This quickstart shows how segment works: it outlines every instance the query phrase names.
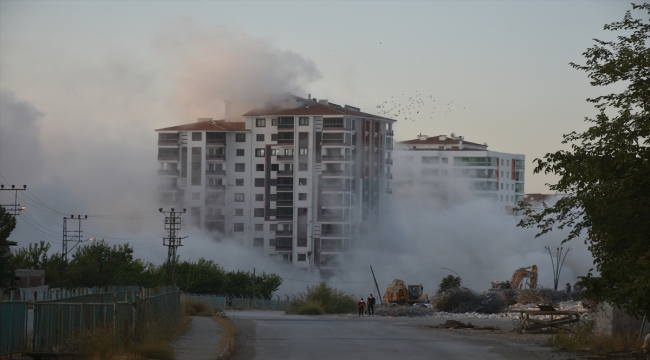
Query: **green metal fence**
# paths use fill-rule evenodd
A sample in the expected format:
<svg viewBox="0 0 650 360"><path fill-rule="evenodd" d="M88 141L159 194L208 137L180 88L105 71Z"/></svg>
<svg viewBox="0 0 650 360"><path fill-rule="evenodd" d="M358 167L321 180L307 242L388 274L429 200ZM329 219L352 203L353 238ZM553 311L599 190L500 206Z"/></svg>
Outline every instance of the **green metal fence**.
<svg viewBox="0 0 650 360"><path fill-rule="evenodd" d="M0 302L0 356L9 355L16 353L24 353L27 349L27 323L28 303L19 299L14 299L13 292L9 300ZM3 297L0 291L0 299Z"/></svg>
<svg viewBox="0 0 650 360"><path fill-rule="evenodd" d="M278 310L286 310L290 303L289 301L264 299L258 298L250 298L222 295L210 295L184 294L182 295L186 300L203 302L214 308L223 309L229 308L240 309Z"/></svg>

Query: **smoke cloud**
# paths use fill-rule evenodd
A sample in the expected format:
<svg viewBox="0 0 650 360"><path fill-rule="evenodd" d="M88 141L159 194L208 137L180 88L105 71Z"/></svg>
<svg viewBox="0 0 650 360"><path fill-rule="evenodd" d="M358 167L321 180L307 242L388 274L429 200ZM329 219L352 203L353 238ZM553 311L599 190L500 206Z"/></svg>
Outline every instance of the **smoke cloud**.
<svg viewBox="0 0 650 360"><path fill-rule="evenodd" d="M170 103L173 113L179 117L193 118L217 115L223 112L224 100L263 101L286 92L301 94L305 92L303 86L318 79L321 75L312 61L294 52L277 48L267 40L253 37L235 28L216 26L210 29L200 28L189 20L183 20L166 29L154 39L155 48L173 62L175 67L175 84Z"/></svg>

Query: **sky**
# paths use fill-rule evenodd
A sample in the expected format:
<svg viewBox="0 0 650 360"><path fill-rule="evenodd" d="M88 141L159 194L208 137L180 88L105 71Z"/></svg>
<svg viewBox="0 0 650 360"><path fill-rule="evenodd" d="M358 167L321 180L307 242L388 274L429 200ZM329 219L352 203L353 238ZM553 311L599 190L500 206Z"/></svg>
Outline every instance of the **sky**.
<svg viewBox="0 0 650 360"><path fill-rule="evenodd" d="M162 260L160 215L155 212L156 129L196 121L197 117L223 118L223 101L285 91L356 106L367 112L378 112L377 106L391 99L402 101L419 93L433 99L407 120L399 118L394 128L396 140L414 139L418 133L433 135L456 133L475 143L487 143L492 150L526 155L526 193L549 192L545 184L558 180L550 175L533 174L533 159L567 147L561 144L562 134L587 129L583 119L596 113L586 99L604 92L591 86L585 73L570 68L569 62L583 63L582 53L593 44L593 38L612 39L602 25L620 20L631 5L623 1L265 1L0 1L0 181L5 184L29 185L21 200L35 211L22 214L15 235L22 245L37 239L52 241L55 247L60 246L62 214L91 214L93 233L115 242L135 242L136 250L151 251L150 260ZM456 105L452 112L442 111L447 103ZM2 204L9 200L8 194L2 195Z"/></svg>

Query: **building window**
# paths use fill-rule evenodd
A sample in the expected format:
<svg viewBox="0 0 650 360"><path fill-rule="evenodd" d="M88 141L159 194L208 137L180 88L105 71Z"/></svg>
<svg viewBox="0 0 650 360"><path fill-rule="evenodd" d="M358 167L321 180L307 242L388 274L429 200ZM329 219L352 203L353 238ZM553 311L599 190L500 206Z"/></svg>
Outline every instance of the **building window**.
<svg viewBox="0 0 650 360"><path fill-rule="evenodd" d="M277 172L279 168L279 164L271 164L271 171L275 171Z"/></svg>
<svg viewBox="0 0 650 360"><path fill-rule="evenodd" d="M265 137L264 134L257 134L256 136L256 140L258 141L262 141L266 140L263 138Z"/></svg>
<svg viewBox="0 0 650 360"><path fill-rule="evenodd" d="M254 238L254 241L253 246L256 247L263 247L264 242L264 238Z"/></svg>
<svg viewBox="0 0 650 360"><path fill-rule="evenodd" d="M442 158L442 163L444 164L448 164L448 158L444 157L446 158Z"/></svg>
<svg viewBox="0 0 650 360"><path fill-rule="evenodd" d="M307 193L299 193L299 200L307 200Z"/></svg>
<svg viewBox="0 0 650 360"><path fill-rule="evenodd" d="M504 187L502 186L505 184L502 183L500 184L500 188L502 191Z"/></svg>
<svg viewBox="0 0 650 360"><path fill-rule="evenodd" d="M243 216L243 209L235 209L235 216Z"/></svg>
<svg viewBox="0 0 650 360"><path fill-rule="evenodd" d="M255 181L254 186L257 187L264 187L265 181L265 179L263 178L255 178Z"/></svg>
<svg viewBox="0 0 650 360"><path fill-rule="evenodd" d="M266 125L266 119L260 118L262 119L256 119L256 127L265 127Z"/></svg>
<svg viewBox="0 0 650 360"><path fill-rule="evenodd" d="M255 194L255 201L264 201L264 194Z"/></svg>
<svg viewBox="0 0 650 360"><path fill-rule="evenodd" d="M277 194L269 194L269 201L277 201ZM270 179L273 180L275 179Z"/></svg>
<svg viewBox="0 0 650 360"><path fill-rule="evenodd" d="M307 245L307 239L305 238L298 238L297 241L297 246L300 247L306 247Z"/></svg>
<svg viewBox="0 0 650 360"><path fill-rule="evenodd" d="M244 223L234 223L234 232L243 232L244 230Z"/></svg>
<svg viewBox="0 0 650 360"><path fill-rule="evenodd" d="M304 126L308 126L309 124L309 117L299 117L299 125Z"/></svg>
<svg viewBox="0 0 650 360"><path fill-rule="evenodd" d="M264 157L265 155L265 149L263 148L259 148L255 149L255 156L258 157Z"/></svg>
<svg viewBox="0 0 650 360"><path fill-rule="evenodd" d="M270 224L270 231L274 231L273 232L277 231L278 225L279 224Z"/></svg>
<svg viewBox="0 0 650 360"><path fill-rule="evenodd" d="M201 141L202 139L202 133L200 132L192 132L192 141Z"/></svg>
<svg viewBox="0 0 650 360"><path fill-rule="evenodd" d="M264 217L264 208L255 208L254 211L254 217Z"/></svg>
<svg viewBox="0 0 650 360"><path fill-rule="evenodd" d="M503 195L500 195L500 201L503 201Z"/></svg>
<svg viewBox="0 0 650 360"><path fill-rule="evenodd" d="M297 185L302 185L306 186L307 184L307 178L299 178L299 184Z"/></svg>
<svg viewBox="0 0 650 360"><path fill-rule="evenodd" d="M264 164L256 164L256 171L264 171Z"/></svg>
<svg viewBox="0 0 650 360"><path fill-rule="evenodd" d="M236 163L235 166L235 172L245 172L245 163Z"/></svg>
<svg viewBox="0 0 650 360"><path fill-rule="evenodd" d="M192 194L192 200L200 200L200 192L195 192L193 193Z"/></svg>
<svg viewBox="0 0 650 360"><path fill-rule="evenodd" d="M299 155L307 155L308 151L308 149L306 148L300 148L299 151Z"/></svg>
<svg viewBox="0 0 650 360"><path fill-rule="evenodd" d="M296 260L301 261L306 261L306 254L298 254L298 259Z"/></svg>
<svg viewBox="0 0 650 360"><path fill-rule="evenodd" d="M445 169L441 171L441 175L446 176L448 175L448 170Z"/></svg>
<svg viewBox="0 0 650 360"><path fill-rule="evenodd" d="M237 133L236 136L236 142L245 142L246 140L246 134L244 133Z"/></svg>
<svg viewBox="0 0 650 360"><path fill-rule="evenodd" d="M235 184L237 186L244 186L244 179L236 179Z"/></svg>
<svg viewBox="0 0 650 360"><path fill-rule="evenodd" d="M254 227L255 231L263 231L264 224L255 224Z"/></svg>
<svg viewBox="0 0 650 360"><path fill-rule="evenodd" d="M244 156L245 150L246 149L236 149L236 156Z"/></svg>
<svg viewBox="0 0 650 360"><path fill-rule="evenodd" d="M277 119L272 119L272 126L277 126Z"/></svg>
<svg viewBox="0 0 650 360"><path fill-rule="evenodd" d="M308 164L306 163L299 163L299 169L297 170L302 171L308 171Z"/></svg>
<svg viewBox="0 0 650 360"><path fill-rule="evenodd" d="M271 141L277 141L278 135L279 134L271 134Z"/></svg>
<svg viewBox="0 0 650 360"><path fill-rule="evenodd" d="M244 195L246 194L242 193L235 193L234 196L234 201L237 202L244 202L245 197Z"/></svg>

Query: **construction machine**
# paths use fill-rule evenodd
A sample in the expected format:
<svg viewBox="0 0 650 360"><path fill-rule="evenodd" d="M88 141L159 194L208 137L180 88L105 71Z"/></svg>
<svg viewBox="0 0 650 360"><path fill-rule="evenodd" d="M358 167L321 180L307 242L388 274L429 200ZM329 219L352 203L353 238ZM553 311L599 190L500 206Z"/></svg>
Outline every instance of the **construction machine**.
<svg viewBox="0 0 650 360"><path fill-rule="evenodd" d="M429 303L428 295L424 293L422 284L412 285L406 285L403 280L395 279L388 287L383 298L383 302L389 305L394 304L405 305L407 304L412 305L416 303Z"/></svg>
<svg viewBox="0 0 650 360"><path fill-rule="evenodd" d="M512 277L510 281L499 281L491 282L492 288L489 290L494 291L509 289L524 289L527 284L530 289L536 289L537 285L538 269L536 265L531 265L533 266L518 269L514 271Z"/></svg>

